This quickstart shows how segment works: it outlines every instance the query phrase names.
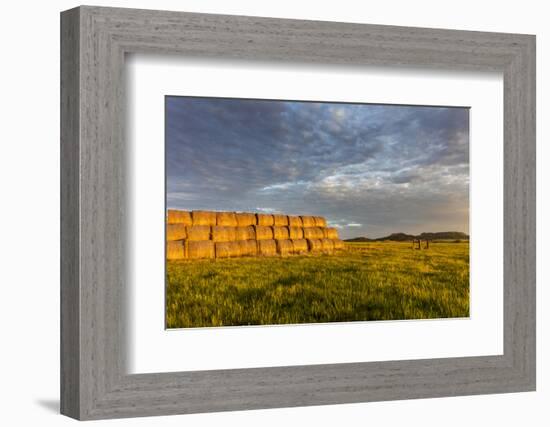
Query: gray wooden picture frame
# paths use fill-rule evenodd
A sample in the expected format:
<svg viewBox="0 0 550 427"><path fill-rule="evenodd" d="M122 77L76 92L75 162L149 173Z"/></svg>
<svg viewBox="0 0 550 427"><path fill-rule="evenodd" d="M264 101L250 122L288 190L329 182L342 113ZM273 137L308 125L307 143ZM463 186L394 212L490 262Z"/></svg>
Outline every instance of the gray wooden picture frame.
<svg viewBox="0 0 550 427"><path fill-rule="evenodd" d="M529 35L493 33L173 12L81 6L61 13L61 413L80 420L237 410L526 391L535 390L535 36ZM457 70L490 70L504 73L504 260L503 355L416 360L145 374L126 374L125 288L127 273L125 227L126 151L124 135L125 101L124 68L125 53L182 54L195 57L238 58L325 64L409 66Z"/></svg>

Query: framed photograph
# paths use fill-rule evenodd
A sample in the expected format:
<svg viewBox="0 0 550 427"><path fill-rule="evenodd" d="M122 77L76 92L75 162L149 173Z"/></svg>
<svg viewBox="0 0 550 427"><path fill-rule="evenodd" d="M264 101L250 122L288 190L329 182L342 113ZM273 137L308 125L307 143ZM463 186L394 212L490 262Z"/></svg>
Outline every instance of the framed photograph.
<svg viewBox="0 0 550 427"><path fill-rule="evenodd" d="M535 390L535 36L82 6L61 13L61 260L61 413L81 420L314 405Z"/></svg>

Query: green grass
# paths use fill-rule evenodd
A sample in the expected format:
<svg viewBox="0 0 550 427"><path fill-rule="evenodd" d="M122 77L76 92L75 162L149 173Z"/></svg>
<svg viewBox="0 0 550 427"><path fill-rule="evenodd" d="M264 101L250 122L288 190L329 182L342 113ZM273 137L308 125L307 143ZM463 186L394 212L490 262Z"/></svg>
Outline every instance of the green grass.
<svg viewBox="0 0 550 427"><path fill-rule="evenodd" d="M316 255L263 258L241 258L217 260L171 261L167 262L167 278L166 303L168 328L279 324L377 320L444 318L469 316L469 243L433 243L428 250L413 250L410 243L378 242L374 243L348 243L345 250L333 255Z"/></svg>

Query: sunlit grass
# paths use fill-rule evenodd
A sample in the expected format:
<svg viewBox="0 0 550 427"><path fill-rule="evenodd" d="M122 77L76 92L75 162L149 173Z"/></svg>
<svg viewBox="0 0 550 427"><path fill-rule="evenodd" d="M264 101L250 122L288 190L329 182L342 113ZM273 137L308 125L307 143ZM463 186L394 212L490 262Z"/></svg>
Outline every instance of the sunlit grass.
<svg viewBox="0 0 550 427"><path fill-rule="evenodd" d="M469 243L433 243L428 250L413 250L410 243L378 242L346 244L346 249L334 255L310 255L306 256L251 258L186 261L168 261L167 266L167 328L279 324L381 320L469 317Z"/></svg>

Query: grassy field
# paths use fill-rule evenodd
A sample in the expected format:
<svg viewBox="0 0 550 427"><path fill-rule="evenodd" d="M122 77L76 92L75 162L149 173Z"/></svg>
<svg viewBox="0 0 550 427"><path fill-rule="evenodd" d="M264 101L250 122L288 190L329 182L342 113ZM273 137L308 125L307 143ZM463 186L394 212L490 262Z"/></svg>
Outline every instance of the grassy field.
<svg viewBox="0 0 550 427"><path fill-rule="evenodd" d="M168 261L167 268L166 308L168 328L306 323L349 321L469 317L469 243L433 243L428 250L413 250L410 243L377 242L373 243L346 243L346 249L333 255L316 255L264 258L244 258L191 261Z"/></svg>

